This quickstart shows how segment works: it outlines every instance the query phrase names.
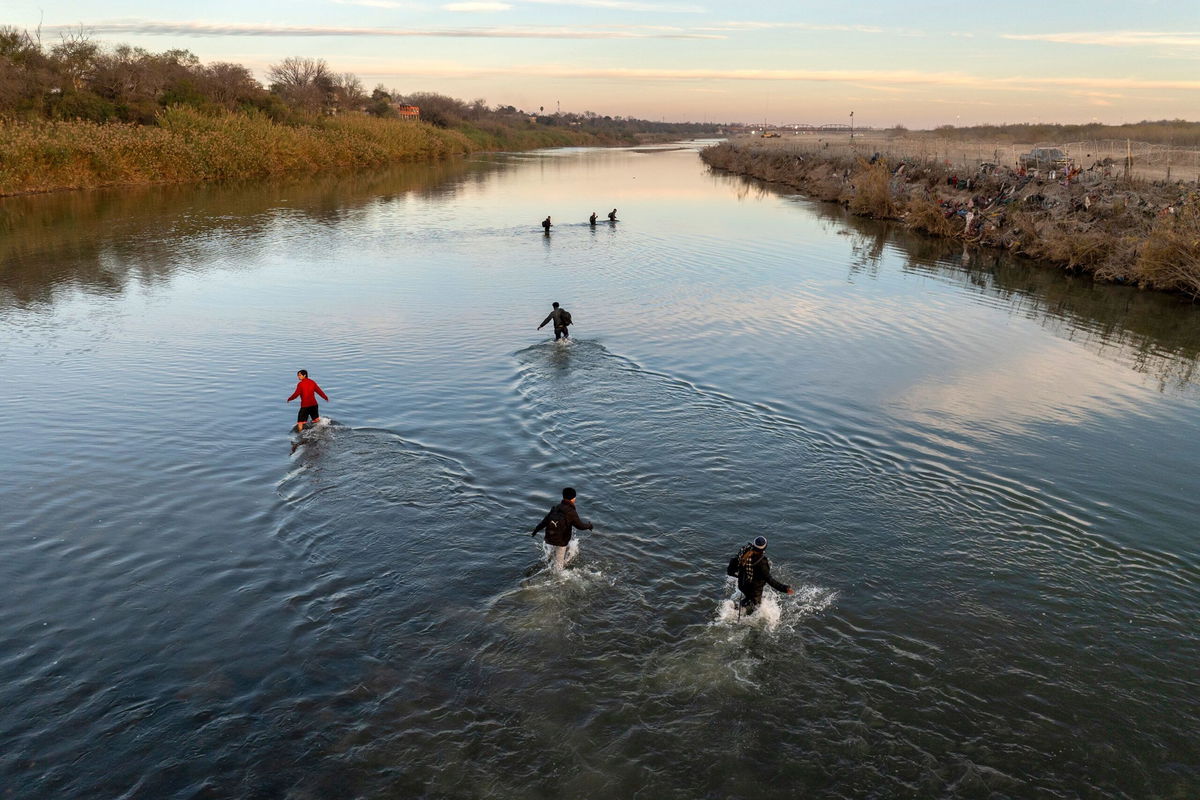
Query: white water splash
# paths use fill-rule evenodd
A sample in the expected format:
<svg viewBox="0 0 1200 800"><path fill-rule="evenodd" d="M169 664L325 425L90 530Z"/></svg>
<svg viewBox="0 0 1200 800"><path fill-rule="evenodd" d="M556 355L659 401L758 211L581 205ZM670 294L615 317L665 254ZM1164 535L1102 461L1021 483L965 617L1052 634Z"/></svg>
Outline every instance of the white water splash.
<svg viewBox="0 0 1200 800"><path fill-rule="evenodd" d="M794 595L782 594L768 588L759 606L753 614L746 614L740 607L741 593L737 590L736 581L731 578L726 581L730 595L719 602L713 624L722 626L735 625L759 627L769 632L777 630L781 625L791 630L798 622L828 609L838 598L835 590L813 585L796 585Z"/></svg>

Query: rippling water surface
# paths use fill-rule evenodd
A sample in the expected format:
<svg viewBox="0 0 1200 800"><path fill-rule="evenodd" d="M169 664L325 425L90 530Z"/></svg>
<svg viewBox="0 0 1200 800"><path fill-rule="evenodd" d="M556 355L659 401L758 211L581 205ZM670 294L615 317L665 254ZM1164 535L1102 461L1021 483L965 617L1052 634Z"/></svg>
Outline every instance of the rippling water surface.
<svg viewBox="0 0 1200 800"><path fill-rule="evenodd" d="M1200 524L1200 418L1194 370L1200 347L1200 310L1177 299L1092 284L988 253L964 252L703 168L693 149L558 151L254 186L192 187L10 199L0 203L0 426L6 467L0 485L0 795L21 798L390 798L1195 797L1200 795ZM774 571L798 593L772 596L757 620L738 619L723 566L742 542L767 535ZM591 520L565 575L550 574L530 529L568 483ZM329 425L290 437L296 406L284 404L302 367L327 390ZM574 340L560 345L535 329L556 299L574 314ZM622 222L589 228L586 215L616 206ZM547 239L537 225L547 213L557 225Z"/></svg>

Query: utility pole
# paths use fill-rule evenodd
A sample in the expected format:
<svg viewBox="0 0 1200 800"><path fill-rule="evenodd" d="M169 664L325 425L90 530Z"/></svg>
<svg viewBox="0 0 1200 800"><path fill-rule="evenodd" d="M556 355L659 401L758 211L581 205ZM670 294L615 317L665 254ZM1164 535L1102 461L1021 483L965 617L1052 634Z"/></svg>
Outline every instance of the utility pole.
<svg viewBox="0 0 1200 800"><path fill-rule="evenodd" d="M852 141L854 137L854 112L850 110L850 140Z"/></svg>

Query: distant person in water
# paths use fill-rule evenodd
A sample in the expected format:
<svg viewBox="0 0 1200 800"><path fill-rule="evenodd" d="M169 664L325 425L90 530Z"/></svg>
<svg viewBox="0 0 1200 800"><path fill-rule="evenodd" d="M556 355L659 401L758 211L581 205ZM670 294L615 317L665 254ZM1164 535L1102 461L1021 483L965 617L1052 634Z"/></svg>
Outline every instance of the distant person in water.
<svg viewBox="0 0 1200 800"><path fill-rule="evenodd" d="M593 211L590 216L589 223L591 226L595 226L597 223L597 214Z"/></svg>
<svg viewBox="0 0 1200 800"><path fill-rule="evenodd" d="M319 410L316 398L316 394L328 402L329 399L316 382L308 377L307 370L300 369L297 374L298 382L294 393L288 398L287 403L299 396L301 405L297 419L297 430L302 431L305 422L311 419L314 423L320 421Z"/></svg>
<svg viewBox="0 0 1200 800"><path fill-rule="evenodd" d="M552 227L551 217L547 215L547 218L541 223L545 234L549 236L551 225Z"/></svg>
<svg viewBox="0 0 1200 800"><path fill-rule="evenodd" d="M570 312L560 307L558 302L552 302L552 310L550 313L537 328L539 330L547 324L553 322L553 327L556 340L569 338L568 327L572 322Z"/></svg>
<svg viewBox="0 0 1200 800"><path fill-rule="evenodd" d="M609 222L613 222L617 221L617 209L615 207L608 215Z"/></svg>
<svg viewBox="0 0 1200 800"><path fill-rule="evenodd" d="M539 531L545 530L544 541L554 548L553 559L554 568L560 571L564 569L567 549L572 535L572 528L580 530L594 530L593 524L581 519L575 507L576 491L569 486L562 490L562 502L552 507L543 519L533 530L531 535L536 536Z"/></svg>
<svg viewBox="0 0 1200 800"><path fill-rule="evenodd" d="M727 569L727 575L737 577L738 587L743 596L740 602L741 609L748 615L754 613L761 603L764 587L768 584L778 591L791 595L795 593L791 587L776 580L770 575L770 564L765 554L767 543L766 538L759 536L744 547L737 555L730 559Z"/></svg>

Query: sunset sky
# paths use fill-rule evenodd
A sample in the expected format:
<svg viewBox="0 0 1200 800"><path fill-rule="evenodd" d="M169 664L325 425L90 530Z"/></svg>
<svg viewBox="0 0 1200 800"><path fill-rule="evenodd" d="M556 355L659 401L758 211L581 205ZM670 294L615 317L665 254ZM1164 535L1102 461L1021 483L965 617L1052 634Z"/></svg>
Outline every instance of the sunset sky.
<svg viewBox="0 0 1200 800"><path fill-rule="evenodd" d="M207 61L234 61L250 67L262 79L269 64L291 55L324 58L335 71L357 73L368 90L379 83L402 92L433 91L531 110L539 108L670 120L825 123L846 121L853 110L856 125L886 127L899 123L914 128L989 122L1119 122L1169 118L1200 119L1200 2L1185 0L1102 2L1012 2L991 5L943 2L711 2L707 0L487 0L436 2L417 0L210 0L203 2L5 0L0 23L34 30L40 21L43 41L52 44L63 30L83 28L106 44L127 43L155 51L184 47Z"/></svg>

